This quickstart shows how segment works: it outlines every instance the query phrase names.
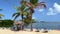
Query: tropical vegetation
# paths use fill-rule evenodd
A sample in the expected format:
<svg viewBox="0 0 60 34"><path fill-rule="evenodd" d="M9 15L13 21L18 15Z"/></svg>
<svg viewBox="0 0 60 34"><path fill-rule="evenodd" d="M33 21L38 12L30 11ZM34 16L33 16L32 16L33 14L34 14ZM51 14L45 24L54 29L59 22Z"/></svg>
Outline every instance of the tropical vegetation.
<svg viewBox="0 0 60 34"><path fill-rule="evenodd" d="M0 14L0 19L5 15L1 14ZM1 9L0 9L1 12L3 10Z"/></svg>
<svg viewBox="0 0 60 34"><path fill-rule="evenodd" d="M21 2L19 3L26 5L28 8L29 6L30 11L29 14L30 14L29 18L31 26L31 31L33 31L32 24L32 16L34 12L34 8L38 8L38 7L42 8L46 8L45 2L39 2L41 3L37 2L40 0L29 0L29 2L28 2L25 0L21 0Z"/></svg>
<svg viewBox="0 0 60 34"><path fill-rule="evenodd" d="M17 11L17 12L12 15L12 17L14 17L13 21L9 20L4 20L5 21L1 20L3 21L0 20L1 21L0 25L1 24L0 26L5 26L3 27L8 26L12 26L13 22L14 21L15 21L17 17L21 16L23 22L24 22L29 25L30 23L31 27L31 31L33 31L32 23L37 21L33 20L35 19L32 19L32 16L35 11L33 10L36 8L46 8L45 2L39 2L39 0L28 0L30 1L24 0L20 0L20 6L19 7L15 7ZM0 13L0 18L5 15L1 14ZM1 12L3 10L1 9L0 9ZM9 21L9 24L8 22ZM3 23L4 23L4 24L3 25Z"/></svg>
<svg viewBox="0 0 60 34"><path fill-rule="evenodd" d="M11 20L0 20L0 27L12 27L14 22Z"/></svg>

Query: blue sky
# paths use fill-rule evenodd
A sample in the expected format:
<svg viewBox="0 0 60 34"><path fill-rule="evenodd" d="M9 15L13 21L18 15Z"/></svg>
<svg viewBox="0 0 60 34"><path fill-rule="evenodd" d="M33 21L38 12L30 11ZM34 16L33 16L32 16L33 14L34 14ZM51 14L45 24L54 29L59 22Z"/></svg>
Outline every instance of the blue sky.
<svg viewBox="0 0 60 34"><path fill-rule="evenodd" d="M54 21L58 22L59 21L60 23L60 0L40 0L38 1L45 2L47 7L46 9L37 9L36 7L35 12L33 15L33 19L39 20L42 21L51 21L56 22ZM12 19L13 20L12 14L18 11L13 7L16 6L20 6L19 2L20 4L20 0L0 0L0 8L2 8L4 10L0 12L0 13L6 15L2 18L5 19ZM18 20L22 18L20 17L17 18Z"/></svg>

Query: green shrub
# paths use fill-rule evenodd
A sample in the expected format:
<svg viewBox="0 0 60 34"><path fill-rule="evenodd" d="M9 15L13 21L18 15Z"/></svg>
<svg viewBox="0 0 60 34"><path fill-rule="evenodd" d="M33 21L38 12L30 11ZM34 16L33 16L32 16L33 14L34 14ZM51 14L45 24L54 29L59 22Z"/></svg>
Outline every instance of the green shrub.
<svg viewBox="0 0 60 34"><path fill-rule="evenodd" d="M15 23L11 20L0 20L0 27L9 27L13 26L13 23Z"/></svg>

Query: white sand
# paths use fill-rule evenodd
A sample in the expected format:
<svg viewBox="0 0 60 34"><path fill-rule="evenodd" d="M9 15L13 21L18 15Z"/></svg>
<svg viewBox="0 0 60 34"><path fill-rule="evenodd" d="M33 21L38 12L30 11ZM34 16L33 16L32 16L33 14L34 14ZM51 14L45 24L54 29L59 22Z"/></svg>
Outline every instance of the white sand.
<svg viewBox="0 0 60 34"><path fill-rule="evenodd" d="M6 29L4 29L0 28L0 34L60 34L60 31L58 30L51 30L47 33L43 33L40 29L40 32L35 32L35 28L33 32L31 32L30 29L27 29L27 31L12 31L9 29L4 28Z"/></svg>

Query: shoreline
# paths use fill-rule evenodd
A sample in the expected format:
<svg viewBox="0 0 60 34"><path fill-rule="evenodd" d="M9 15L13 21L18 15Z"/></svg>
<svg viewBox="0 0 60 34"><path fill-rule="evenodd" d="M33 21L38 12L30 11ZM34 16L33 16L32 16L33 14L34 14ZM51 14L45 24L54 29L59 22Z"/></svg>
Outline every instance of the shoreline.
<svg viewBox="0 0 60 34"><path fill-rule="evenodd" d="M36 30L37 29L33 29L32 33L30 30L31 29L26 29L26 31L21 31L23 30L17 31L12 31L8 28L9 29L3 28L5 29L0 28L0 34L43 34L42 30L39 30L39 32L35 32ZM44 34L58 34L56 33L60 34L60 30L48 30L48 32Z"/></svg>

